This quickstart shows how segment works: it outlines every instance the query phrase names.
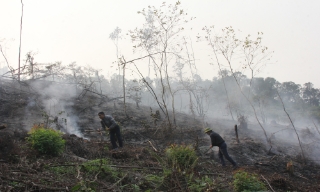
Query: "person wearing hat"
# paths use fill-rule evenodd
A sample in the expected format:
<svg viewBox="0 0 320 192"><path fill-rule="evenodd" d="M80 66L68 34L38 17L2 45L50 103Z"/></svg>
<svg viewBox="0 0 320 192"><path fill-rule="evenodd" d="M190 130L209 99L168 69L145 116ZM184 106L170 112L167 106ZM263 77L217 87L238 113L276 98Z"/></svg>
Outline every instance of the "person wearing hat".
<svg viewBox="0 0 320 192"><path fill-rule="evenodd" d="M237 164L229 155L227 151L227 145L222 137L217 133L213 131L209 128L207 128L203 131L210 136L211 140L211 145L209 149L210 149L214 146L218 146L219 148L219 158L222 164L222 166L226 166L225 164L224 157L232 164L234 168L237 168Z"/></svg>

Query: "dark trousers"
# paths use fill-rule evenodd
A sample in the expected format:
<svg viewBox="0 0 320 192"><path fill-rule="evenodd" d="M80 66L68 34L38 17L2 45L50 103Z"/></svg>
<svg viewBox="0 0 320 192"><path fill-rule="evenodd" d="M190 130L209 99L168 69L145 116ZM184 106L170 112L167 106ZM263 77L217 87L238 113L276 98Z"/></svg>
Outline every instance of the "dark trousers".
<svg viewBox="0 0 320 192"><path fill-rule="evenodd" d="M227 151L227 145L224 141L223 143L219 145L219 158L222 164L222 166L225 166L224 156L230 163L232 163L233 166L236 166L237 165L235 161L230 157Z"/></svg>
<svg viewBox="0 0 320 192"><path fill-rule="evenodd" d="M119 145L119 147L123 147L122 136L121 137L120 127L118 126L113 129L115 130L111 130L109 133L110 135L110 140L112 144L112 148L114 149L118 147L116 141L117 138Z"/></svg>

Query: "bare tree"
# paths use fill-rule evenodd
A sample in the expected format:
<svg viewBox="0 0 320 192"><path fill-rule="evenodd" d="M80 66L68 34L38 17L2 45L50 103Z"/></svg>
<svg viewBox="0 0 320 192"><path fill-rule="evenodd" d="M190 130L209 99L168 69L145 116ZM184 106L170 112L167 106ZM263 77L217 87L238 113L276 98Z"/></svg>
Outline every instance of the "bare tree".
<svg viewBox="0 0 320 192"><path fill-rule="evenodd" d="M275 90L277 90L277 94L279 98L280 102L281 101L283 109L287 116L290 121L291 124L296 134L297 138L299 142L299 144L301 151L302 156L304 161L305 161L305 157L304 152L302 147L302 143L301 143L299 135L296 129L290 116L286 110L285 106L283 102L282 98L279 93L277 89Z"/></svg>
<svg viewBox="0 0 320 192"><path fill-rule="evenodd" d="M21 0L22 10L21 15L20 30L20 37L19 50L18 65L18 81L20 81L20 62L21 48L21 44L22 32L22 28L23 14L23 7L24 5L22 0Z"/></svg>
<svg viewBox="0 0 320 192"><path fill-rule="evenodd" d="M122 86L123 84L123 97L124 111L126 116L128 117L126 106L126 93L125 78L125 74L126 64L127 64L125 59L123 55L121 59L120 57L120 62L122 66L123 70L123 74L122 75L123 79L122 84L123 82Z"/></svg>
<svg viewBox="0 0 320 192"><path fill-rule="evenodd" d="M3 57L4 58L8 68L10 71L12 79L13 77L14 79L14 69L10 66L7 58L5 54L1 44L0 45L0 51Z"/></svg>
<svg viewBox="0 0 320 192"><path fill-rule="evenodd" d="M237 76L237 72L234 71L234 66L232 65L234 61L234 56L236 55L238 60L240 59L241 68L245 69L248 68L251 70L252 78L253 78L255 70L260 68L257 66L265 65L264 61L269 60L270 53L266 52L266 47L261 46L261 37L259 37L255 40L249 40L250 35L248 36L242 41L236 37L235 30L231 27L227 27L222 30L222 35L215 35L212 39L213 27L204 27L206 34L206 39L209 43L213 50L217 63L221 64L220 60L224 60L232 74L237 85L241 93L247 101L251 107L254 113L254 115L265 136L266 140L270 147L270 151L272 147L271 142L267 135L266 131L262 125L259 119L255 108L248 95L243 92L240 80ZM245 59L243 63L241 63L241 59ZM257 34L260 35L260 33ZM251 86L251 80L250 83Z"/></svg>
<svg viewBox="0 0 320 192"><path fill-rule="evenodd" d="M122 30L118 27L116 27L114 31L111 33L110 33L109 37L113 42L116 48L116 55L117 59L118 69L119 77L120 75L121 67L121 63L118 62L120 58L119 40L122 39L121 34Z"/></svg>
<svg viewBox="0 0 320 192"><path fill-rule="evenodd" d="M165 1L159 9L154 7L149 6L147 11L144 9L138 13L143 15L146 21L142 28L130 31L130 35L133 42L135 43L134 48L135 51L141 51L147 53L154 67L156 76L160 79L161 90L160 94L161 104L163 108L170 127L172 127L171 120L168 109L170 105L166 100L166 96L170 95L173 123L176 127L175 108L175 102L174 91L171 85L171 75L169 74L172 64L176 59L181 57L181 52L183 49L183 39L178 36L185 29L181 26L189 21L183 18L187 15L180 7L180 1L176 2L178 3L166 5ZM152 53L161 53L156 55Z"/></svg>
<svg viewBox="0 0 320 192"><path fill-rule="evenodd" d="M132 99L136 104L136 107L139 108L140 108L139 104L141 103L141 97L142 87L143 85L137 80L135 79L131 81L128 84L128 98Z"/></svg>

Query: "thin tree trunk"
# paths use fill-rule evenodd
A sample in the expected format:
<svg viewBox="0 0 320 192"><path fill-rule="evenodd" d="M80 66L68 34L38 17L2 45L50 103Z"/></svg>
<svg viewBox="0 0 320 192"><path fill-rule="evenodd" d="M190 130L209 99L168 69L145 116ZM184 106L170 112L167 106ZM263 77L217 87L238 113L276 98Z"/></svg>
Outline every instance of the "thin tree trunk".
<svg viewBox="0 0 320 192"><path fill-rule="evenodd" d="M316 125L314 121L313 122L313 123L319 134L320 136L320 132L319 129Z"/></svg>
<svg viewBox="0 0 320 192"><path fill-rule="evenodd" d="M299 147L300 145L301 153L304 161L305 163L305 157L304 153L300 139L300 138L294 125L289 114L288 113L285 108L285 106L281 97L277 89L276 88L277 94L279 97L283 107L284 112L285 112L289 119L291 123L291 124L293 127L299 142Z"/></svg>
<svg viewBox="0 0 320 192"><path fill-rule="evenodd" d="M227 98L228 106L230 113L231 116L233 120L235 120L233 116L230 104L230 102L227 89L226 88L226 87L223 74L222 73L221 66L216 52L214 48L214 44L213 46L210 36L207 37L209 37L209 41L215 55L216 60L218 64L219 70L222 76L222 79L223 83Z"/></svg>
<svg viewBox="0 0 320 192"><path fill-rule="evenodd" d="M233 70L231 66L231 63L228 61L229 66L233 76L240 90L240 91L242 94L246 99L249 103L254 112L255 118L257 121L259 125L263 131L264 134L267 141L270 146L269 153L272 148L272 144L269 138L268 137L266 132L259 119L258 118L257 113L255 108L247 96L244 94L238 81L234 74Z"/></svg>
<svg viewBox="0 0 320 192"><path fill-rule="evenodd" d="M19 50L18 65L18 81L20 81L20 64L21 50L21 43L22 29L23 14L23 8L24 4L23 6L23 1L21 0L22 10L21 15L20 30L20 37Z"/></svg>
<svg viewBox="0 0 320 192"><path fill-rule="evenodd" d="M126 108L126 98L125 83L125 72L126 62L123 56L122 57L124 62L122 63L123 65L123 92L124 98L123 96L124 101L123 99L124 105L124 111L127 118L128 116Z"/></svg>
<svg viewBox="0 0 320 192"><path fill-rule="evenodd" d="M222 76L222 78L221 78L223 83L227 98L228 106L229 111L233 121L234 120L235 120L233 116L232 110L231 109L230 102L227 89L225 84L224 77L222 73L221 66L220 68L220 64L218 61L219 70Z"/></svg>

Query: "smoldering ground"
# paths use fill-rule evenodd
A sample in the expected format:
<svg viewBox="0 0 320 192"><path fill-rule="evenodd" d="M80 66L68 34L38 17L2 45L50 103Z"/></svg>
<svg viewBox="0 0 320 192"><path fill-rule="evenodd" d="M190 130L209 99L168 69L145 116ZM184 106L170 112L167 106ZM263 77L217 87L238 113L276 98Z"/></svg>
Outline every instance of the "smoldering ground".
<svg viewBox="0 0 320 192"><path fill-rule="evenodd" d="M78 116L72 108L79 93L79 91L75 85L61 82L54 82L48 81L38 80L36 81L30 82L28 86L30 91L31 91L35 94L28 98L28 103L25 109L25 113L27 117L23 120L26 125L24 129L29 129L35 124L40 124L44 123L49 127L54 127L62 131L70 134L74 134L78 136L82 136L77 121L79 120ZM32 115L35 113L35 109L39 111L37 115Z"/></svg>

